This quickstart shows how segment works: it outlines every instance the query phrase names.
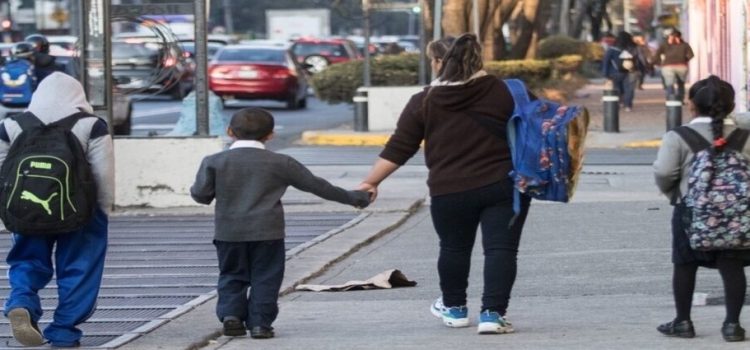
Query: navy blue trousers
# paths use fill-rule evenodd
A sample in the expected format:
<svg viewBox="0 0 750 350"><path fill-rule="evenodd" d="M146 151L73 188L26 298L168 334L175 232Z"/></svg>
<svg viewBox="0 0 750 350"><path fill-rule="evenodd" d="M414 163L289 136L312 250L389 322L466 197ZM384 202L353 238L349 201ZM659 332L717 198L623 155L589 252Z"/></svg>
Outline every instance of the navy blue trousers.
<svg viewBox="0 0 750 350"><path fill-rule="evenodd" d="M440 251L438 261L438 270L444 306L457 306L466 305L468 282L472 252L478 228L481 224L484 255L484 286L482 298L482 311L487 310L505 314L516 275L517 267L517 256L522 230L529 208L530 198L522 194L521 212L510 227L514 213L512 208L513 188L512 182L508 180L479 188L457 193L431 197L431 211L433 224L440 239Z"/></svg>
<svg viewBox="0 0 750 350"><path fill-rule="evenodd" d="M28 310L34 322L38 322L43 313L38 292L50 282L52 277L56 274L59 302L53 316L53 322L43 330L44 336L54 346L64 346L74 344L80 340L82 333L76 326L90 317L94 312L102 278L108 239L108 217L102 210L97 208L94 215L88 224L78 231L65 234L42 236L26 236L14 233L12 246L6 260L10 268L8 273L11 291L5 305L4 312L6 316L11 309L24 308ZM53 250L55 262L53 267Z"/></svg>
<svg viewBox="0 0 750 350"><path fill-rule="evenodd" d="M285 264L285 254L284 239L277 240L246 242L230 242L213 240L217 251L220 273L218 283L218 298L216 310L220 322L227 316L234 316L244 321L248 329L259 326L269 328L275 320L278 314L278 298L284 274Z"/></svg>

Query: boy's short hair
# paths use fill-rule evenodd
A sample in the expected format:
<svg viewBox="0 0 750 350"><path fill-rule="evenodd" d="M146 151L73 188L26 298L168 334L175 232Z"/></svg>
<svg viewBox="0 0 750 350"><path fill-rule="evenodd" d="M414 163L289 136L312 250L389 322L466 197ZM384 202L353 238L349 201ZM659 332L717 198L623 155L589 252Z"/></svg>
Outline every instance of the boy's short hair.
<svg viewBox="0 0 750 350"><path fill-rule="evenodd" d="M259 140L272 133L274 128L274 119L270 112L260 108L244 108L233 114L229 127L236 138L242 140Z"/></svg>

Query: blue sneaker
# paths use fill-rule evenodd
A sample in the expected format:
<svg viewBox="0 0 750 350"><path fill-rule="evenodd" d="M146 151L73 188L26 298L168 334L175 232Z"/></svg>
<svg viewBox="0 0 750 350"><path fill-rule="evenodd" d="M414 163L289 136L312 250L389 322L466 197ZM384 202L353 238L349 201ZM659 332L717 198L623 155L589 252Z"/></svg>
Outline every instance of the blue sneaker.
<svg viewBox="0 0 750 350"><path fill-rule="evenodd" d="M435 316L442 319L445 326L456 328L469 326L468 314L468 310L466 306L449 307L445 307L442 301L442 298L438 298L431 306L431 313Z"/></svg>
<svg viewBox="0 0 750 350"><path fill-rule="evenodd" d="M513 333L514 331L513 327L509 320L505 317L501 316L499 313L487 310L479 314L478 334L496 334Z"/></svg>

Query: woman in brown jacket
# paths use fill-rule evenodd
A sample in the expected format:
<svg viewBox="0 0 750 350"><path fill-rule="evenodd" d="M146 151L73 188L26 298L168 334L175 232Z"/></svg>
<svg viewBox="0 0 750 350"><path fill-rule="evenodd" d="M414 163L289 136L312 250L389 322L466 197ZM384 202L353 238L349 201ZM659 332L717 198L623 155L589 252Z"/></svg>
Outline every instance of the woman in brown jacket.
<svg viewBox="0 0 750 350"><path fill-rule="evenodd" d="M516 276L516 262L521 233L530 201L528 197L522 199L522 209L515 219L512 205L513 185L508 175L513 166L507 140L496 135L506 135L506 125L514 109L512 96L504 83L482 70L481 47L474 34L464 34L456 39L444 56L438 57L433 54L433 68L438 68L438 78L422 91L412 97L402 112L395 131L359 189L370 191L376 198L378 185L416 153L424 140L425 158L429 173L427 182L431 197L431 217L440 242L438 269L442 294L432 305L431 310L448 327L469 327L466 292L472 251L478 228L481 224L485 260L484 267L484 288L477 332L484 334L510 333L514 330L506 315L510 295Z"/></svg>

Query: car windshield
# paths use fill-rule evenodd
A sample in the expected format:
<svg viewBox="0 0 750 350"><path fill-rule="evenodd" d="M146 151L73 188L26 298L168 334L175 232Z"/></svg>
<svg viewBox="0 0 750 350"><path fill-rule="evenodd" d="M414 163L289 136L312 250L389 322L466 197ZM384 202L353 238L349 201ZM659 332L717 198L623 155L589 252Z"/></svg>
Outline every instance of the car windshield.
<svg viewBox="0 0 750 350"><path fill-rule="evenodd" d="M310 55L318 55L338 57L345 57L346 55L345 50L343 46L339 44L313 43L296 43L294 47L293 51L296 56L300 57L304 57Z"/></svg>
<svg viewBox="0 0 750 350"><path fill-rule="evenodd" d="M232 61L255 62L284 63L286 62L285 50L265 49L253 49L239 48L235 49L229 48L221 51L217 57L217 61Z"/></svg>
<svg viewBox="0 0 750 350"><path fill-rule="evenodd" d="M112 57L115 58L143 57L154 55L156 54L156 52L140 44L120 43L113 43L112 48Z"/></svg>
<svg viewBox="0 0 750 350"><path fill-rule="evenodd" d="M225 45L208 43L207 46L207 55L209 59L213 57L213 56ZM194 55L195 53L195 44L192 42L183 42L182 44L181 42L182 48L183 50L190 53Z"/></svg>

